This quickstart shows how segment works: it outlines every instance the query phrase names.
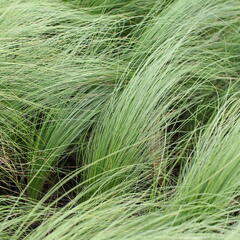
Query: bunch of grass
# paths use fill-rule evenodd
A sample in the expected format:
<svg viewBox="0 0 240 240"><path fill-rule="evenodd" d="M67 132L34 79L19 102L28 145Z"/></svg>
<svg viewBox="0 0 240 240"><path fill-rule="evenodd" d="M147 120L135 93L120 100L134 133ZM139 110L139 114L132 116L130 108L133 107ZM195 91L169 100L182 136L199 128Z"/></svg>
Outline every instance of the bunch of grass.
<svg viewBox="0 0 240 240"><path fill-rule="evenodd" d="M122 239L239 239L239 169L240 159L238 146L240 129L239 106L240 7L239 0L205 0L145 1L141 0L121 1L117 0L99 1L22 0L16 1L0 0L0 187L0 238L5 240L33 240Z"/></svg>

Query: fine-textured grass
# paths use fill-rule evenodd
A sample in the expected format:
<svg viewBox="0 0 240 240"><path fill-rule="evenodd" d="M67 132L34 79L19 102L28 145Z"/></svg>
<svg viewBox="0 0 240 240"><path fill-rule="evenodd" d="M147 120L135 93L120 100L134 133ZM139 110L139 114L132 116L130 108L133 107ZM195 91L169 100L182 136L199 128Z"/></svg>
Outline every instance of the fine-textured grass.
<svg viewBox="0 0 240 240"><path fill-rule="evenodd" d="M0 0L0 240L30 240L129 239L133 240L148 239L210 239L239 239L239 198L240 154L239 150L240 132L240 83L239 78L240 62L240 0L167 0L163 1L131 0L127 1L113 0L41 0Z"/></svg>

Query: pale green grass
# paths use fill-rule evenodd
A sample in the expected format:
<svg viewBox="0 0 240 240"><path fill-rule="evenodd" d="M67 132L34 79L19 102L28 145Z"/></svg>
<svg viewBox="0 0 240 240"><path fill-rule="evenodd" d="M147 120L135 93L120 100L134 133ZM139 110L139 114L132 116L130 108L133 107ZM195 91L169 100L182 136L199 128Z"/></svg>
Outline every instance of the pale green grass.
<svg viewBox="0 0 240 240"><path fill-rule="evenodd" d="M187 0L163 1L131 0L127 1L111 0L88 1L32 0L0 1L0 240L30 240L129 239L133 240L148 239L214 240L239 238L239 193L240 157L239 146L240 120L239 116L240 100L239 64L240 56L240 0Z"/></svg>

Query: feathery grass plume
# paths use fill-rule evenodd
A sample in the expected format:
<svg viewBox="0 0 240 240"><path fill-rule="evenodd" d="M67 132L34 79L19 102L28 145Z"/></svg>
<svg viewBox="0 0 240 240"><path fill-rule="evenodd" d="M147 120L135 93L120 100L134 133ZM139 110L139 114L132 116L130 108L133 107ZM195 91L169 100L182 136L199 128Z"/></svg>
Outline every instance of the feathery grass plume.
<svg viewBox="0 0 240 240"><path fill-rule="evenodd" d="M131 194L119 195L116 197L115 193L121 191L121 187L125 188L123 183L122 185L109 190L105 195L99 195L87 201L76 205L70 208L57 209L53 209L48 206L41 205L40 203L19 203L19 207L15 209L15 212L11 212L9 207L2 211L2 216L9 216L9 212L16 217L12 219L8 218L3 219L0 224L1 233L7 234L10 239L18 240L19 239L45 239L49 240L57 238L74 240L81 239L157 239L171 239L175 238L182 239L224 239L224 235L229 234L230 230L235 230L233 226L231 228L229 224L237 220L236 216L230 216L226 219L224 215L231 212L226 209L222 212L220 211L208 216L199 217L199 216L183 222L176 225L174 221L169 221L181 213L180 209L168 213L164 213L159 209L152 212L147 211L151 208L156 208L160 203L164 206L164 202L160 198L158 203L145 199L145 194ZM10 203L9 199L1 198L3 202ZM18 210L21 205L22 210Z"/></svg>
<svg viewBox="0 0 240 240"><path fill-rule="evenodd" d="M0 29L2 33L1 38L1 55L0 60L3 64L1 70L1 90L6 97L3 103L5 108L10 108L13 113L7 117L9 122L5 123L6 116L1 117L5 131L18 131L23 141L12 142L17 148L21 149L23 160L30 167L26 170L28 177L28 194L33 198L37 198L48 175L50 170L62 155L76 141L90 129L102 107L112 93L120 75L125 71L126 60L124 55L128 50L128 41L117 36L122 30L122 20L120 16L92 16L82 10L72 10L56 1L24 1L12 2L2 1ZM16 113L18 124L14 119L14 111ZM25 128L19 125L21 121Z"/></svg>
<svg viewBox="0 0 240 240"><path fill-rule="evenodd" d="M226 74L230 76L237 74L236 69L231 67L225 52L221 50L216 54L215 48L224 40L214 41L205 38L204 34L209 33L208 38L212 38L222 30L215 29L219 24L219 27L231 28L232 19L235 15L234 24L239 16L240 8L236 1L227 2L221 1L209 2L197 1L193 2L187 1L177 1L155 18L155 25L151 22L148 28L139 41L140 48L136 48L134 59L138 58L139 69L119 97L113 96L109 106L103 113L102 124L98 125L89 146L89 154L86 160L87 163L96 162L86 173L85 178L95 181L105 172L116 170L120 167L145 162L159 166L159 175L165 175L168 179L167 166L174 164L178 157L172 162L164 155L169 153L171 133L168 133L169 128L184 112L193 111L193 117L198 117L200 122L205 123L211 118L211 109L219 104L219 98L226 93L218 89L219 80ZM108 184L103 185L106 189L113 185L117 184L130 173L126 173ZM224 84L225 90L229 85L229 78L221 81L220 85ZM154 141L160 142L160 146L153 150L152 146ZM155 150L155 161L151 156ZM208 113L207 120L203 114ZM219 18L223 17L224 21ZM187 122L183 121L183 125Z"/></svg>
<svg viewBox="0 0 240 240"><path fill-rule="evenodd" d="M234 99L228 100L224 106L219 111L217 115L213 119L200 138L198 143L195 148L194 154L190 162L185 167L179 180L175 198L172 202L173 206L177 202L182 205L181 208L187 207L186 211L182 211L187 217L192 214L198 215L210 214L216 212L232 207L237 212L239 208L238 191L240 182L239 181L239 170L240 158L238 145L239 139L240 124L239 119L239 99L239 92ZM195 209L192 213L190 207Z"/></svg>
<svg viewBox="0 0 240 240"><path fill-rule="evenodd" d="M159 1L131 0L127 1L113 0L75 0L71 1L53 0L0 0L0 240L30 240L129 239L133 240L148 239L193 239L200 240L239 239L239 152L238 147L240 126L239 109L240 4L238 0L169 0Z"/></svg>
<svg viewBox="0 0 240 240"><path fill-rule="evenodd" d="M238 168L235 167L235 174L231 175L233 168L237 162L235 157L231 160L227 162L230 167L227 172L229 173L227 178L233 181L227 181L219 199L220 201L211 201L217 195L212 192L206 192L199 195L196 190L196 186L201 187L207 181L209 187L204 189L211 189L219 183L216 178L221 176L220 173L223 173L223 168L219 161L216 166L209 156L216 156L215 160L219 160L226 159L238 151L236 147L238 142L233 141L235 147L228 146L235 151L228 152L227 156L222 158L225 153L225 146L229 139L235 140L239 132L239 100L236 102L231 99L220 110L218 114L206 130L206 136L204 135L200 138L199 143L200 148L196 153L202 164L205 164L201 168L197 168L198 160L194 161L189 171L190 173L183 171L184 180L190 177L193 169L199 173L199 176L205 174L205 177L209 175L210 168L215 172L211 176L203 179L199 185L193 184L200 181L194 180L192 186L180 186L180 190L185 189L182 187L189 187L190 191L184 192L179 196L177 192L178 202L169 199L165 196L151 200L148 197L149 192L142 192L142 194L132 193L118 195L118 192L122 192L130 185L137 180L137 176L128 182L124 182L102 194L96 196L82 203L72 204L62 209L57 210L51 209L49 205L46 209L42 208L40 201L27 216L26 214L19 216L19 222L16 217L12 222L7 218L2 223L2 232L6 232L13 239L46 239L50 240L56 238L73 240L90 238L93 239L140 239L144 238L163 239L173 239L173 235L179 239L225 239L224 236L235 236L235 230L229 235L231 225L240 218L233 214L239 210L239 203L233 206L222 205L222 199L231 202L236 195L235 190L237 186L237 175ZM17 229L12 234L9 225ZM208 204L201 200L210 200ZM175 208L168 207L175 204ZM155 209L153 213L149 209ZM166 206L168 211L163 210ZM196 179L198 179L198 174L196 174ZM198 199L193 200L193 196ZM215 211L210 210L215 207ZM50 210L53 214L48 214ZM29 231L32 226L33 230ZM214 164L217 168L213 168ZM47 219L43 217L47 215ZM36 221L41 219L39 223ZM204 169L204 172L199 170ZM220 126L224 128L218 128Z"/></svg>

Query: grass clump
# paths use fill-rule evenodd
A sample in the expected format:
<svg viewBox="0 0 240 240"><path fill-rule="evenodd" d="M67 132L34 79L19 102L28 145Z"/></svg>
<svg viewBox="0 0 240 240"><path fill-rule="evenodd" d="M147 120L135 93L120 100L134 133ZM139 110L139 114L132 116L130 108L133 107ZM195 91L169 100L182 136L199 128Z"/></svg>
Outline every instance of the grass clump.
<svg viewBox="0 0 240 240"><path fill-rule="evenodd" d="M29 0L10 1L0 0L0 186L0 238L5 240L102 239L239 239L239 151L238 147L240 126L239 117L239 33L240 5L238 0L192 1L188 0L160 1L130 0L91 1Z"/></svg>

